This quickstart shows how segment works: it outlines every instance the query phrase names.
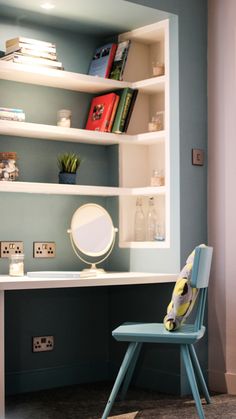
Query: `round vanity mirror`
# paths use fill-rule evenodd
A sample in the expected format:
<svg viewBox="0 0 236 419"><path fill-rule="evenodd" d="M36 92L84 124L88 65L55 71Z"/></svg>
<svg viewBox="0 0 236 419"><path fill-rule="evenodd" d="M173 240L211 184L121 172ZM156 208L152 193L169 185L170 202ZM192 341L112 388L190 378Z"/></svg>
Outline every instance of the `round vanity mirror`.
<svg viewBox="0 0 236 419"><path fill-rule="evenodd" d="M91 265L89 271L93 270L93 272L98 273L96 266L96 264L100 263L108 257L114 247L116 228L114 228L112 220L108 212L101 205L93 204L86 204L78 208L73 215L71 222L71 227L68 231L70 235L72 247L77 255L82 261ZM98 260L92 262L84 258L83 255L93 258L98 258ZM100 260L99 257L103 257Z"/></svg>

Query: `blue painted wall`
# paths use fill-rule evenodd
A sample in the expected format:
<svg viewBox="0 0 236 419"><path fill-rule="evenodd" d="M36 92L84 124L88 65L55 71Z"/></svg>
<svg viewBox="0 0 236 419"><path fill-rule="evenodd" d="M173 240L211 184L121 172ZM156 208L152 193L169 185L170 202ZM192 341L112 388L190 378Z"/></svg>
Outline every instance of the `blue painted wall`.
<svg viewBox="0 0 236 419"><path fill-rule="evenodd" d="M179 163L180 233L180 255L181 265L183 265L190 250L200 243L207 241L207 155L204 167L191 166L191 154L192 148L202 148L207 153L207 2L203 0L131 0L132 3L141 4L151 8L157 8L178 16L178 48L170 52L175 55L178 50L179 98L178 106L179 116L179 125L173 127L173 119L171 130L179 129L179 148L174 155L174 159L179 159ZM166 285L161 287L132 288L128 290L123 288L110 290L110 306L111 314L110 318L111 330L123 321L162 321L172 290L172 286ZM136 385L151 387L159 390L185 394L188 390L185 372L181 364L179 351L164 345L157 349L151 345L147 345L143 352L140 362L140 368L135 378ZM112 357L111 368L112 372L116 371L124 352L124 347L111 339L110 346ZM197 348L203 368L207 369L207 337ZM151 259L143 252L133 253L135 266L145 266ZM178 207L171 210L178 212ZM175 178L174 184L179 188ZM176 84L172 84L172 88L176 88ZM123 253L122 258L128 256ZM168 269L166 263L164 269ZM172 56L173 61L177 58ZM179 244L175 245L176 250ZM172 165L177 163L172 161ZM156 260L159 268L157 256ZM153 258L151 262L153 267Z"/></svg>
<svg viewBox="0 0 236 419"><path fill-rule="evenodd" d="M121 355L122 348L109 341L110 331L114 326L124 320L162 320L172 287L165 285L158 287L116 287L111 289L65 290L16 292L7 294L6 309L7 392L14 392L42 387L105 379L114 371ZM200 168L191 166L191 151L193 147L206 149L206 2L202 0L145 0L132 2L164 10L178 15L179 56L173 59L179 58L179 106L174 102L180 117L180 159L175 166L180 168L180 182L175 191L177 204L179 199L178 188L180 186L180 247L173 266L177 265L180 253L182 264L190 249L200 242L206 241L206 167ZM1 194L0 219L5 221L0 226L0 236L2 240L25 240L26 270L81 269L81 264L72 252L66 231L74 210L89 199L77 197L15 195ZM3 151L10 148L18 152L21 180L57 182L56 155L63 151L72 150L80 153L84 159L79 176L79 183L111 185L117 182L114 168L117 164L117 148L98 147L41 140L1 137L1 147ZM73 112L73 126L83 127L89 104L89 95L1 81L0 106L21 106L26 109L29 121L55 124L56 109L69 106ZM86 72L94 47L100 41L96 38L45 27L15 25L5 18L1 24L5 39L19 35L54 41L58 44L58 55L68 71ZM163 386L163 377L167 378L166 390L181 391L185 385L183 379L181 385L181 369L178 352L170 352L166 358L166 347L157 352L150 346L140 359L144 366L141 375L137 375L137 382L140 386L152 381L157 389L159 383L154 381L154 375L158 377ZM31 354L29 341L32 335L56 334L58 346L52 354ZM55 240L57 244L57 259L49 261L35 261L32 257L32 244L33 240ZM130 251L117 249L108 265L110 269L127 269L130 265ZM91 197L90 201L108 206L117 225L117 200L112 198L104 199ZM91 349L91 333L96 333L96 327L103 337L95 352ZM145 268L147 254L138 252L132 255ZM0 273L7 273L7 262L0 259ZM178 211L176 207L177 218L173 218L179 230ZM68 336L74 348L68 350ZM48 216L48 210L53 216L54 224ZM81 42L85 46L76 53ZM73 368L78 372L77 377L73 373ZM167 364L167 358L175 362ZM13 347L19 348L17 354ZM89 364L93 360L92 369Z"/></svg>

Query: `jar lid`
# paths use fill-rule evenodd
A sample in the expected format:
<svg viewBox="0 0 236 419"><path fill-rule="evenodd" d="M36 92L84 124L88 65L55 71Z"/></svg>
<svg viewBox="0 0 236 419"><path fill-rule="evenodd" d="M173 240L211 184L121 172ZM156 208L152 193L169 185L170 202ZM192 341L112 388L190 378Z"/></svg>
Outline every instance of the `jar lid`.
<svg viewBox="0 0 236 419"><path fill-rule="evenodd" d="M14 253L16 254L12 254L10 255L10 259L17 259L15 260L20 259L18 260L24 259L24 254L22 253Z"/></svg>
<svg viewBox="0 0 236 419"><path fill-rule="evenodd" d="M62 109L58 111L58 115L62 117L67 117L71 116L71 110L66 109Z"/></svg>
<svg viewBox="0 0 236 419"><path fill-rule="evenodd" d="M7 160L11 159L16 160L17 158L17 153L15 152L0 152L0 160Z"/></svg>

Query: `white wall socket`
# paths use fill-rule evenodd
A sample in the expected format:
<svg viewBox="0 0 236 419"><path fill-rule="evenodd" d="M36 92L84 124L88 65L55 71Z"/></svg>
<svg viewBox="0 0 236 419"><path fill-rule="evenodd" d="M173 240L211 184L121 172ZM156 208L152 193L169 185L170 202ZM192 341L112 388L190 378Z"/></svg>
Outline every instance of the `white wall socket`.
<svg viewBox="0 0 236 419"><path fill-rule="evenodd" d="M54 336L36 336L38 337L33 337L32 342L32 348L33 352L39 352L52 351L54 348Z"/></svg>
<svg viewBox="0 0 236 419"><path fill-rule="evenodd" d="M55 242L34 242L33 245L33 257L36 258L54 258L56 254L56 246Z"/></svg>
<svg viewBox="0 0 236 419"><path fill-rule="evenodd" d="M21 241L1 241L0 244L0 257L3 258L8 258L13 254L23 254L24 252L23 242Z"/></svg>

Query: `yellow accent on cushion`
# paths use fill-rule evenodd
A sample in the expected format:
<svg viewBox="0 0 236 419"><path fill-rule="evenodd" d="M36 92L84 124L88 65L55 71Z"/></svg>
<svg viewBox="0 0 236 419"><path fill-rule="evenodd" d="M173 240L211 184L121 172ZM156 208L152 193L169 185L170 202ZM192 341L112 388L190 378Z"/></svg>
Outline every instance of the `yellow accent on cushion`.
<svg viewBox="0 0 236 419"><path fill-rule="evenodd" d="M172 298L167 308L167 314L164 319L164 327L169 331L177 330L186 319L191 312L195 302L198 292L196 288L191 287L190 283L195 252L195 250L191 252L191 253L187 259L186 264L180 273L176 283L172 294ZM206 245L201 245L202 247Z"/></svg>

